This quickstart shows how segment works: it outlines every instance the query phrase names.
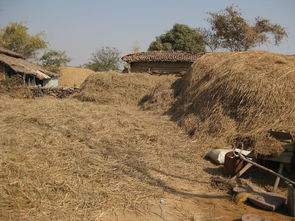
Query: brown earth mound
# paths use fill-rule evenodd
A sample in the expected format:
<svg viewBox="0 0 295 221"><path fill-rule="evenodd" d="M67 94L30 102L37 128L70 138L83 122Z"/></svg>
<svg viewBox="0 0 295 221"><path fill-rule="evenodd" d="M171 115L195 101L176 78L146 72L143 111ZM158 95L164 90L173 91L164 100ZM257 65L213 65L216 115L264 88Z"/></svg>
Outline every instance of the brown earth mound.
<svg viewBox="0 0 295 221"><path fill-rule="evenodd" d="M251 141L249 146L259 143L255 148L258 153L267 154L271 154L281 151L280 145L270 149L268 146L263 146L263 142L259 142L266 138L265 132L270 129L277 130L285 130L295 133L295 57L291 56L258 51L251 51L247 52L238 52L210 53L205 55L196 61L188 73L182 79L179 99L170 110L173 119L179 122L182 127L193 137L199 137L206 136L213 139L217 139L222 146L230 141L240 141L244 138Z"/></svg>

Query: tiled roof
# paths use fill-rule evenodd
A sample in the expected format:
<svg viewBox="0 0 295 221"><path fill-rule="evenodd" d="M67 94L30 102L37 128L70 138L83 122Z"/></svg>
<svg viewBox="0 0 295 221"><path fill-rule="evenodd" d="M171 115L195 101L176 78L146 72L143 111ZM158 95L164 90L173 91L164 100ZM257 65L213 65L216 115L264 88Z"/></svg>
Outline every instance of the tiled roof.
<svg viewBox="0 0 295 221"><path fill-rule="evenodd" d="M148 52L144 52L129 54L123 57L122 56L122 60L129 63L138 62L160 62L158 61L167 62L194 62L196 59L205 54L204 52L200 52L198 53L194 52L176 51L146 51Z"/></svg>

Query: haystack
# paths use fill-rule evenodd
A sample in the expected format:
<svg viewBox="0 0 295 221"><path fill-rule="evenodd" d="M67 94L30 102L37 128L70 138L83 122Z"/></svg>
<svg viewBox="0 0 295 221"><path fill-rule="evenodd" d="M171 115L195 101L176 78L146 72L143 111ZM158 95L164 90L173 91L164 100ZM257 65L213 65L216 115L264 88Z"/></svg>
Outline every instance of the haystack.
<svg viewBox="0 0 295 221"><path fill-rule="evenodd" d="M144 100L144 97L149 95L152 91L164 84L167 85L171 85L177 78L175 75L155 76L145 73L141 73L123 74L116 72L98 72L89 76L84 82L81 86L81 92L75 97L82 101L91 101L96 102L102 104L121 104L136 105Z"/></svg>
<svg viewBox="0 0 295 221"><path fill-rule="evenodd" d="M94 73L95 72L91 70L86 68L82 68L66 66L62 66L61 68L60 66L60 74L59 85L63 87L79 87L84 81L88 76Z"/></svg>
<svg viewBox="0 0 295 221"><path fill-rule="evenodd" d="M270 129L277 130L284 130L295 134L295 56L291 56L260 51L250 51L246 52L232 52L210 53L203 56L196 61L182 80L179 99L173 106L170 111L173 119L179 122L181 126L187 130L191 136L195 137L208 136L213 139L217 139L221 146L232 142L236 145L250 146L255 147L256 152L261 154L268 155L276 153L280 153L282 149L280 144L276 145L265 145L266 131Z"/></svg>

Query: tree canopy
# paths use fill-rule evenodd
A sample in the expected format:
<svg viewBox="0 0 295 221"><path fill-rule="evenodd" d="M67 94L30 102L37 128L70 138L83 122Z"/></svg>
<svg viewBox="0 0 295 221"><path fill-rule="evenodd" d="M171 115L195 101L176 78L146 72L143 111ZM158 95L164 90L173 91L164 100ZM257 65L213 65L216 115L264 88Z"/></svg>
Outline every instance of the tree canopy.
<svg viewBox="0 0 295 221"><path fill-rule="evenodd" d="M41 63L42 67L43 66L50 71L58 73L60 72L60 67L61 65L65 65L72 60L66 55L65 51L62 51L50 50L46 52L45 52L40 59Z"/></svg>
<svg viewBox="0 0 295 221"><path fill-rule="evenodd" d="M36 56L37 52L41 49L45 49L47 47L48 43L43 39L44 37L44 33L38 33L34 35L30 35L28 32L28 29L24 24L20 23L11 23L8 25L0 29L0 47L2 47L13 51L21 54L27 58L31 58Z"/></svg>
<svg viewBox="0 0 295 221"><path fill-rule="evenodd" d="M284 27L277 24L272 24L269 20L260 17L256 17L254 25L249 24L242 16L241 12L236 6L230 6L216 13L209 12L210 18L207 19L211 26L211 30L207 30L207 32L203 32L205 42L209 46L218 47L228 49L231 51L244 51L268 42L278 46L284 38L287 37L287 33ZM275 41L271 42L271 39Z"/></svg>
<svg viewBox="0 0 295 221"><path fill-rule="evenodd" d="M151 43L148 49L149 51L158 50L166 50L177 51L179 50L193 52L204 52L205 50L205 44L202 36L197 29L190 28L189 26L182 24L175 24L172 29L165 33L155 38L157 39Z"/></svg>
<svg viewBox="0 0 295 221"><path fill-rule="evenodd" d="M119 70L120 66L120 53L118 50L118 49L110 47L100 47L102 48L96 50L91 56L89 63L85 64L85 67L90 69L94 71L104 71L115 70L115 71Z"/></svg>

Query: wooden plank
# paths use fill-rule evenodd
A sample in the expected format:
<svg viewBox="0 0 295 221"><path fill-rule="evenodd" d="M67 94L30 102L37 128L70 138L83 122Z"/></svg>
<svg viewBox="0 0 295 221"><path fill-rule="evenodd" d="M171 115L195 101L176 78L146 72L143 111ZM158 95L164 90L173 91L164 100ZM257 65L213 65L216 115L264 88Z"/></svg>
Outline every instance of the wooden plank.
<svg viewBox="0 0 295 221"><path fill-rule="evenodd" d="M272 161L286 163L291 163L293 155L293 152L284 152L278 156L270 157L262 157L261 159Z"/></svg>
<svg viewBox="0 0 295 221"><path fill-rule="evenodd" d="M248 197L248 201L261 208L267 210L274 211L276 210L287 201L287 198L285 196L274 193L271 193L263 192L258 194L252 195Z"/></svg>
<svg viewBox="0 0 295 221"><path fill-rule="evenodd" d="M289 144L283 145L283 147L285 150L285 152L294 152L294 149L295 143L291 143L293 144Z"/></svg>
<svg viewBox="0 0 295 221"><path fill-rule="evenodd" d="M239 171L235 176L231 178L233 180L241 176L249 169L253 166L251 163L247 163L244 167L244 168Z"/></svg>
<svg viewBox="0 0 295 221"><path fill-rule="evenodd" d="M284 140L292 140L293 142L293 137L291 133L286 131L277 131L269 130L269 132L268 130L269 134L277 139Z"/></svg>
<svg viewBox="0 0 295 221"><path fill-rule="evenodd" d="M276 192L277 189L280 181L280 177L276 177L275 183L273 188L273 192ZM281 174L282 174L284 165L283 163L280 163L279 169L278 173Z"/></svg>

